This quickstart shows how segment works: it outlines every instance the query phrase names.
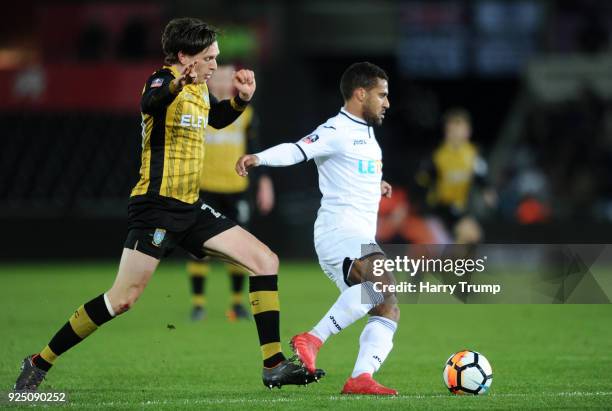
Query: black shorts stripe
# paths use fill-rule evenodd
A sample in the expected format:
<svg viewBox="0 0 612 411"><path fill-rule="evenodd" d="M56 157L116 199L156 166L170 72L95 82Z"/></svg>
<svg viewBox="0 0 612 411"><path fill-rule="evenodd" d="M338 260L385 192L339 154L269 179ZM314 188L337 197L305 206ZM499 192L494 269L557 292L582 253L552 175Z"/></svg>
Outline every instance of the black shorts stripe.
<svg viewBox="0 0 612 411"><path fill-rule="evenodd" d="M166 108L153 116L153 125L149 141L151 153L150 162L150 180L148 190L147 192L151 194L159 194L161 187L163 175L164 163L165 139L165 128Z"/></svg>
<svg viewBox="0 0 612 411"><path fill-rule="evenodd" d="M343 268L342 266L343 274L343 279L346 285L350 286L354 285L349 282L350 269L351 270L354 260L347 257L343 260Z"/></svg>

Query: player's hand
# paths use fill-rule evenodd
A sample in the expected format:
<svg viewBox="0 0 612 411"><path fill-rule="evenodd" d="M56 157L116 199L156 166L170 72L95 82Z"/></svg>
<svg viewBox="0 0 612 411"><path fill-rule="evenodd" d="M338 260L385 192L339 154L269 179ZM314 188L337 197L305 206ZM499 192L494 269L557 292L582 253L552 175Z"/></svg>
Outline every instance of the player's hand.
<svg viewBox="0 0 612 411"><path fill-rule="evenodd" d="M250 101L255 91L256 87L255 75L253 71L244 69L234 72L233 79L233 85L239 93L239 97L244 101Z"/></svg>
<svg viewBox="0 0 612 411"><path fill-rule="evenodd" d="M392 186L388 183L386 181L382 180L381 183L381 196L388 198L391 198L392 196Z"/></svg>
<svg viewBox="0 0 612 411"><path fill-rule="evenodd" d="M181 90L184 86L188 84L192 84L197 82L197 74L195 70L195 66L197 65L197 61L186 66L180 76L174 79L173 81L176 90Z"/></svg>
<svg viewBox="0 0 612 411"><path fill-rule="evenodd" d="M259 182L258 189L256 197L256 201L259 212L263 215L268 215L273 208L275 200L272 180L267 176L264 175L259 178Z"/></svg>
<svg viewBox="0 0 612 411"><path fill-rule="evenodd" d="M259 166L259 159L256 155L248 154L240 157L235 165L235 169L238 175L244 177L248 175L248 169Z"/></svg>

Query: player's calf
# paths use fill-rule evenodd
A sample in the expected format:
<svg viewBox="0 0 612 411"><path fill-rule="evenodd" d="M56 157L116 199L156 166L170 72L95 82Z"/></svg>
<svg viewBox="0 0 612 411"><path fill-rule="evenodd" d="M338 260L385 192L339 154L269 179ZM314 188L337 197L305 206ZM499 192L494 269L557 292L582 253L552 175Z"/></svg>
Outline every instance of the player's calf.
<svg viewBox="0 0 612 411"><path fill-rule="evenodd" d="M112 288L106 293L100 295L80 306L57 332L46 346L39 353L25 359L22 365L22 370L14 387L26 386L31 390L36 390L47 372L53 365L59 356L82 341L89 336L102 325L128 309L133 305L142 292L159 261L140 252L128 249L124 249L118 273Z"/></svg>
<svg viewBox="0 0 612 411"><path fill-rule="evenodd" d="M385 255L381 252L376 252L361 258L352 260L348 259L345 260L346 275L347 283L351 285L356 284L367 284L376 285L375 290L383 290L381 291L374 291L376 295L372 295L372 300L374 301L381 297L386 305L396 305L397 301L395 293L387 290L394 289L388 286L396 283L393 273L389 271L385 271L381 274L374 268L377 260L385 260Z"/></svg>
<svg viewBox="0 0 612 411"><path fill-rule="evenodd" d="M378 316L387 318L395 322L399 322L400 316L400 309L397 303L384 303L376 306L370 310L369 314L372 316Z"/></svg>
<svg viewBox="0 0 612 411"><path fill-rule="evenodd" d="M204 248L213 252L218 256L222 256L224 260L244 268L253 274L249 278L249 301L258 333L264 368L272 368L286 360L282 350L280 336L280 307L278 293L278 271L279 263L277 255L250 233L239 226L235 226L211 238L204 243Z"/></svg>
<svg viewBox="0 0 612 411"><path fill-rule="evenodd" d="M118 273L111 288L107 294L113 313L117 315L124 313L132 307L141 295L158 265L159 260L136 250L124 249L119 268Z"/></svg>
<svg viewBox="0 0 612 411"><path fill-rule="evenodd" d="M400 316L400 312L395 294L390 292L384 292L377 296L383 299L369 310L370 318L360 337L360 348L353 372L342 393L356 393L371 394L392 393L393 391L381 386L370 377L383 365L393 346L393 338L396 331ZM374 284L378 282L387 285L395 284L393 273L385 271L382 275L375 275L374 262L385 257L381 254L374 254L354 261L350 274L353 279L358 279L365 284ZM375 287L379 290L386 287Z"/></svg>
<svg viewBox="0 0 612 411"><path fill-rule="evenodd" d="M59 331L53 337L49 343L39 353L28 357L23 361L21 371L14 386L17 391L25 389L35 391L59 356L89 336L99 327L113 318L114 314L111 310L107 295L102 294L79 307Z"/></svg>

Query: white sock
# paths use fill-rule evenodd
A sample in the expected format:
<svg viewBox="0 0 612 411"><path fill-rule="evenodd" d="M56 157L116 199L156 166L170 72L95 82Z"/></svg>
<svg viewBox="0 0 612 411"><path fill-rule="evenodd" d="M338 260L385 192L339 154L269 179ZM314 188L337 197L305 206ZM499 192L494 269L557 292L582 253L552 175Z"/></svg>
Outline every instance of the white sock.
<svg viewBox="0 0 612 411"><path fill-rule="evenodd" d="M382 295L373 291L372 282L366 282L352 286L342 292L334 304L320 321L310 332L324 343L329 336L339 333L343 329L365 316L371 309L382 301Z"/></svg>
<svg viewBox="0 0 612 411"><path fill-rule="evenodd" d="M113 309L109 299L106 292L103 296L105 304L108 311L111 316L111 317L115 317L116 315Z"/></svg>
<svg viewBox="0 0 612 411"><path fill-rule="evenodd" d="M397 327L397 323L387 318L379 316L372 316L366 325L360 337L360 348L356 363L352 375L353 379L362 373L374 374L386 359L393 346L393 337Z"/></svg>

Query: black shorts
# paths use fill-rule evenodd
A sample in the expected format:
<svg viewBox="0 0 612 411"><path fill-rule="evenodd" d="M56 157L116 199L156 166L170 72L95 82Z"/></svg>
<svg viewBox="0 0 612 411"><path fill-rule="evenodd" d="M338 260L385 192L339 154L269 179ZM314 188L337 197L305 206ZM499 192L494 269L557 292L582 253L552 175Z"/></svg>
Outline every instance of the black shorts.
<svg viewBox="0 0 612 411"><path fill-rule="evenodd" d="M239 224L248 231L252 208L249 199L248 191L243 192L226 194L206 191L201 191L200 193L202 201L224 215L229 219ZM201 261L203 257L199 256L198 254L190 253L191 260L196 261Z"/></svg>
<svg viewBox="0 0 612 411"><path fill-rule="evenodd" d="M194 217L190 220L182 219L179 225L156 225L155 223L172 217L172 211L160 209L151 210L151 209L135 211L132 206L129 214L128 235L124 247L142 252L157 259L167 256L178 246L198 258L204 258L206 254L203 245L207 240L235 226L236 223L208 205L200 201L193 205L188 214ZM134 214L140 217L134 222ZM143 219L143 215L151 217L150 219Z"/></svg>
<svg viewBox="0 0 612 411"><path fill-rule="evenodd" d="M219 193L215 192L201 191L200 194L201 198L204 202L223 214L228 218L236 222L247 230L251 219L252 207L250 199L249 192L245 191L236 193Z"/></svg>
<svg viewBox="0 0 612 411"><path fill-rule="evenodd" d="M466 215L465 211L456 209L455 207L449 206L439 205L433 209L434 215L439 218L448 232L452 234L457 223Z"/></svg>

